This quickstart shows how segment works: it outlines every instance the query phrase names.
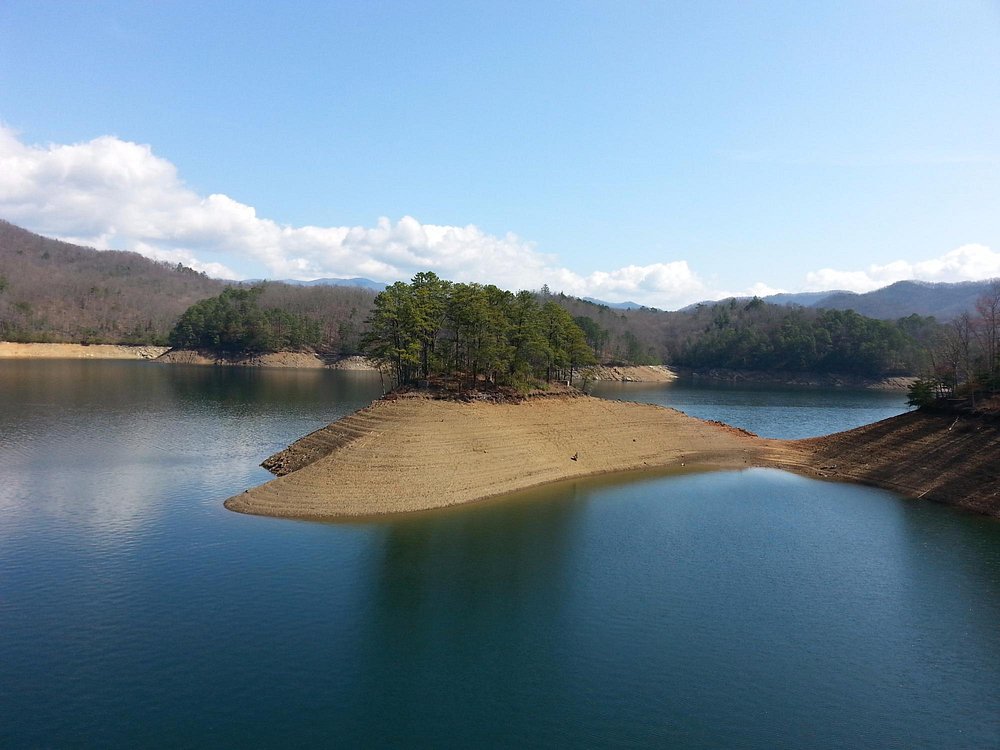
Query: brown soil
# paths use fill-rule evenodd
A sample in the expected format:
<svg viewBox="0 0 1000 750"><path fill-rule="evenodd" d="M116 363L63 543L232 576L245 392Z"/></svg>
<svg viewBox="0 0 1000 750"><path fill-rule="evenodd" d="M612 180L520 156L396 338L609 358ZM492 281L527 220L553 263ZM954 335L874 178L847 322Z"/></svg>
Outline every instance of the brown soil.
<svg viewBox="0 0 1000 750"><path fill-rule="evenodd" d="M601 365L586 369L586 375L594 380L603 381L632 382L669 382L677 379L677 374L666 365L623 366Z"/></svg>
<svg viewBox="0 0 1000 750"><path fill-rule="evenodd" d="M776 467L819 478L857 482L886 488L909 497L935 500L1000 518L1000 423L987 416L912 412L847 432L801 441L768 440L720 423L706 422L660 406L561 394L529 398L521 404L492 400L458 401L416 392L386 398L304 437L263 464L279 478L226 500L226 508L243 513L317 519L366 516L428 509L470 502L550 482L606 473L659 468L739 469L754 466Z"/></svg>
<svg viewBox="0 0 1000 750"><path fill-rule="evenodd" d="M365 371L376 371L378 367L364 356L353 355L351 356L341 356L330 358L326 360L327 364L331 369Z"/></svg>
<svg viewBox="0 0 1000 750"><path fill-rule="evenodd" d="M922 410L908 413L849 431L799 442L798 446L809 454L815 475L827 478L851 481L882 487L909 497L927 499L958 506L983 514L1000 517L1000 424L995 419L982 415L930 412Z"/></svg>
<svg viewBox="0 0 1000 750"><path fill-rule="evenodd" d="M167 351L167 347L96 344L90 345L59 343L30 343L0 342L0 359L154 359Z"/></svg>
<svg viewBox="0 0 1000 750"><path fill-rule="evenodd" d="M223 356L214 353L189 350L170 350L157 358L157 362L175 364L189 364L227 366L304 368L324 368L327 364L313 352L282 352L254 355Z"/></svg>
<svg viewBox="0 0 1000 750"><path fill-rule="evenodd" d="M660 406L603 400L584 396L533 398L519 404L474 401L467 403L413 395L378 402L311 434L266 462L267 467L283 476L228 500L225 507L245 513L317 519L414 511L465 503L559 480L605 473L664 467L741 468L805 462L798 446L758 438L726 426L704 422Z"/></svg>

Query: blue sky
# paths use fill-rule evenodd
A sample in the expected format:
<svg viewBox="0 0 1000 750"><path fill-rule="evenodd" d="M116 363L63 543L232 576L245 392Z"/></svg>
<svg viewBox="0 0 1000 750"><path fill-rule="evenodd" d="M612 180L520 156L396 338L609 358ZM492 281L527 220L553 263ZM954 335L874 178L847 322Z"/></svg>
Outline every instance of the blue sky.
<svg viewBox="0 0 1000 750"><path fill-rule="evenodd" d="M6 0L0 7L0 216L36 231L101 247L122 247L229 277L364 276L389 281L429 268L448 278L492 282L512 288L549 287L615 301L630 299L666 309L734 292L844 288L863 291L903 278L949 281L1000 276L1000 4L994 2L711 2L351 3L57 2Z"/></svg>

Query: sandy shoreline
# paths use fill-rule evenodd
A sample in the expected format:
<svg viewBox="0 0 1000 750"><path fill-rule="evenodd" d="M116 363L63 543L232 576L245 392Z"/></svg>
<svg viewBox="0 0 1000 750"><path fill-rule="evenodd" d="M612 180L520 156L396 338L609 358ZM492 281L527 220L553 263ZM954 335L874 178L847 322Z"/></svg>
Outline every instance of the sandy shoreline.
<svg viewBox="0 0 1000 750"><path fill-rule="evenodd" d="M762 438L720 423L706 422L665 407L582 396L533 397L522 404L443 401L416 394L380 401L304 437L264 462L278 478L226 500L225 507L241 513L320 520L352 518L426 510L468 503L558 481L621 472L680 469L709 470L773 467L812 477L878 486L911 497L955 505L978 513L1000 517L1000 427L995 421L911 412L853 430L820 438L792 441Z"/></svg>
<svg viewBox="0 0 1000 750"><path fill-rule="evenodd" d="M598 365L584 369L583 375L597 381L630 382L644 383L655 382L671 382L677 379L678 375L674 370L665 365Z"/></svg>
<svg viewBox="0 0 1000 750"><path fill-rule="evenodd" d="M227 500L226 508L243 513L313 519L369 516L430 509L466 503L560 480L624 471L677 467L719 469L797 465L805 461L795 444L762 439L723 425L701 421L664 407L579 396L531 399L521 404L461 403L419 397L382 400L300 440L285 456L290 473Z"/></svg>
<svg viewBox="0 0 1000 750"><path fill-rule="evenodd" d="M23 343L0 341L0 359L132 359L153 360L165 364L192 364L214 366L268 367L317 369L322 368L357 371L378 371L368 360L360 356L321 357L311 352L283 352L229 357L188 350L174 350L168 347L148 345L93 344L89 345L66 343Z"/></svg>
<svg viewBox="0 0 1000 750"><path fill-rule="evenodd" d="M0 341L0 359L143 359L147 360L154 359L166 352L169 348L146 345L131 346L127 345L95 344L90 345L59 343L23 343Z"/></svg>
<svg viewBox="0 0 1000 750"><path fill-rule="evenodd" d="M353 371L367 371L376 372L377 368L365 358L360 356L321 356L313 352L280 352L246 355L223 355L192 350L168 350L156 360L161 363L170 364L241 367L322 369L322 368Z"/></svg>

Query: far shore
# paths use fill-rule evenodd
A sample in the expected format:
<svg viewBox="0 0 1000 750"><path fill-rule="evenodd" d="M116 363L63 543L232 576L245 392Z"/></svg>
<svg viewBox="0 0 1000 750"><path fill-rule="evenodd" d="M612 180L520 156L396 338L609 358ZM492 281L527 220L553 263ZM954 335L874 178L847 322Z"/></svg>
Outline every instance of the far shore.
<svg viewBox="0 0 1000 750"><path fill-rule="evenodd" d="M372 362L363 356L354 355L322 356L312 351L287 351L258 354L242 354L228 355L211 352L188 350L171 349L157 359L158 363L236 367L288 368L311 369L328 369L376 372L377 368Z"/></svg>
<svg viewBox="0 0 1000 750"><path fill-rule="evenodd" d="M0 359L144 359L166 364L278 368L330 369L377 372L377 366L365 357L357 355L338 356L320 355L313 352L281 352L246 355L227 355L206 351L182 350L150 345L49 343L21 343L0 341ZM838 374L733 370L713 368L703 369L682 368L665 365L598 365L578 371L581 376L596 382L649 383L667 383L682 379L737 384L779 385L830 388L857 388L875 390L906 390L916 377L906 376L875 378Z"/></svg>
<svg viewBox="0 0 1000 750"><path fill-rule="evenodd" d="M168 351L168 347L145 345L95 344L90 345L66 343L24 343L0 341L0 359L130 359L153 360Z"/></svg>
<svg viewBox="0 0 1000 750"><path fill-rule="evenodd" d="M599 365L585 368L581 371L582 375L596 381L601 381L647 383L656 383L671 382L677 379L677 372L672 368L665 365Z"/></svg>
<svg viewBox="0 0 1000 750"><path fill-rule="evenodd" d="M163 346L145 345L56 343L27 343L0 341L0 359L91 359L95 360L124 359L153 361L164 364L195 364L199 365L290 368L325 368L345 370L373 371L377 369L369 360L360 356L345 356L321 357L311 352L282 352L254 355L225 356L212 353L187 350L178 350Z"/></svg>
<svg viewBox="0 0 1000 750"><path fill-rule="evenodd" d="M819 372L740 370L721 368L690 368L676 367L674 369L679 377L688 380L747 385L775 385L801 387L895 391L905 391L918 378L905 375L873 378L866 376L838 373L823 373Z"/></svg>

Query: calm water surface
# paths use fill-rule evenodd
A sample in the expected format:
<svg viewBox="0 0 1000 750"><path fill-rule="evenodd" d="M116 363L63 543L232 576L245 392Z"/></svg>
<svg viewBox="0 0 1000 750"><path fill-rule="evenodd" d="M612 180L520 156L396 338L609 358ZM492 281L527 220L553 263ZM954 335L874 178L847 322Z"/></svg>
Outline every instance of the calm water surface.
<svg viewBox="0 0 1000 750"><path fill-rule="evenodd" d="M616 399L654 403L675 408L698 418L717 420L748 430L764 437L795 439L818 436L857 427L897 415L907 409L905 393L847 389L827 389L800 387L777 387L753 384L733 384L702 381L682 380L667 384L612 383L608 382L596 383L592 389L595 395Z"/></svg>
<svg viewBox="0 0 1000 750"><path fill-rule="evenodd" d="M300 746L309 743L348 747L987 748L1000 747L1000 523L867 489L817 482L775 471L635 477L572 483L461 509L364 524L321 524L242 516L224 511L221 500L269 477L257 464L265 455L378 395L378 379L359 373L230 370L121 362L0 362L0 747ZM903 409L901 404L861 405L760 391L741 412L750 419L760 398L788 409L826 410L834 430L869 408ZM660 389L621 395L721 411L737 409L750 396Z"/></svg>

